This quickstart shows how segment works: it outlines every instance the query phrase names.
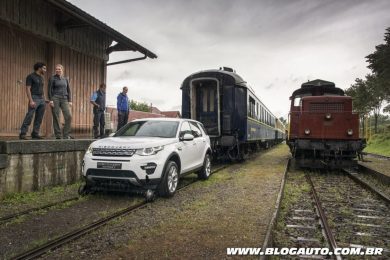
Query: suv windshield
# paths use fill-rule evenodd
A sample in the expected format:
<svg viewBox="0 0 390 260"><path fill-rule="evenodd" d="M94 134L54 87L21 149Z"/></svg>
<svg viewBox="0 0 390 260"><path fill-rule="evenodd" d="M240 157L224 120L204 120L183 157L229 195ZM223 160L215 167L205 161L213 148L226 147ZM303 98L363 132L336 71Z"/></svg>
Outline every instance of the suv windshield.
<svg viewBox="0 0 390 260"><path fill-rule="evenodd" d="M139 121L135 122L132 122L121 128L114 136L118 137L119 136L130 136L151 137L174 138L176 134L179 122L167 121Z"/></svg>

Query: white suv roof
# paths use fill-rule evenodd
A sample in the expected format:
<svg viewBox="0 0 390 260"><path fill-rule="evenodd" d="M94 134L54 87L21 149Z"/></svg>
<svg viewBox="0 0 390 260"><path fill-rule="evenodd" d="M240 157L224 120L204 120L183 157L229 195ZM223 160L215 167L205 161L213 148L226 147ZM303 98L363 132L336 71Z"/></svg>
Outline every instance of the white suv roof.
<svg viewBox="0 0 390 260"><path fill-rule="evenodd" d="M198 122L198 121L190 119L176 118L167 118L161 117L163 118L148 118L136 119L131 122L142 121L171 121L178 122L187 121L191 121Z"/></svg>

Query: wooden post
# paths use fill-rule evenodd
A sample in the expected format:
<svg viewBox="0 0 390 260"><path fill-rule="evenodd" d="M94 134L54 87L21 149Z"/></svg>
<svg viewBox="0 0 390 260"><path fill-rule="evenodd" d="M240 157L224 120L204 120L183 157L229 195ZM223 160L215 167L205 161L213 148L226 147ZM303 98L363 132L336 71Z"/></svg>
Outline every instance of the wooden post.
<svg viewBox="0 0 390 260"><path fill-rule="evenodd" d="M54 74L55 58L55 47L56 49L55 43L52 43L48 42L47 45L47 66L46 79L44 89L46 98L48 99L48 81L50 77ZM50 105L46 103L46 108L44 120L44 135L46 138L51 137L53 132L52 113L52 109Z"/></svg>

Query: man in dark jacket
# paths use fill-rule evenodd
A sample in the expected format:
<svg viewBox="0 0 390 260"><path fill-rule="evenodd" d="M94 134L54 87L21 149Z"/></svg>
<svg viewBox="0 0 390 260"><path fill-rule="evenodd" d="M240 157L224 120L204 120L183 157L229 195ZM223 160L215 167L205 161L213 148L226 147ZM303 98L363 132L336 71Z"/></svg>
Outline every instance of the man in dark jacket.
<svg viewBox="0 0 390 260"><path fill-rule="evenodd" d="M126 125L128 121L129 111L129 100L127 95L128 89L125 85L122 92L118 94L117 99L117 103L118 119L118 123L117 130L119 130L122 126Z"/></svg>
<svg viewBox="0 0 390 260"><path fill-rule="evenodd" d="M93 106L94 119L93 120L93 130L94 138L96 139L100 137L101 138L105 137L104 131L105 123L105 119L104 115L106 104L106 84L102 83L97 91L95 91L91 97L90 101Z"/></svg>
<svg viewBox="0 0 390 260"><path fill-rule="evenodd" d="M46 71L46 66L43 62L39 62L34 65L34 72L28 75L26 79L26 92L29 102L28 111L21 126L19 138L22 139L26 139L26 134L30 125L35 114L33 129L30 136L34 139L43 139L39 134L40 127L41 125L45 110L45 97L43 88L44 84L44 75Z"/></svg>

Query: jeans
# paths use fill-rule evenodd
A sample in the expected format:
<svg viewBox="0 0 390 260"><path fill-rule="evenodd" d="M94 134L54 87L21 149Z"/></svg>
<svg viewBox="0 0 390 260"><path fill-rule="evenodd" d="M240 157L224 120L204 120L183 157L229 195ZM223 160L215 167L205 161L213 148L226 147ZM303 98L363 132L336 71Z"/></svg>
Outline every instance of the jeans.
<svg viewBox="0 0 390 260"><path fill-rule="evenodd" d="M93 129L93 133L95 138L99 137L104 137L104 133L105 121L104 111L98 110L94 110ZM100 136L99 133L99 129L100 131Z"/></svg>
<svg viewBox="0 0 390 260"><path fill-rule="evenodd" d="M64 117L65 123L63 131L63 137L68 139L71 128L71 124L72 116L71 112L69 108L69 105L67 97L54 95L52 98L54 104L53 111L52 116L53 114L53 125L54 131L56 138L60 138L61 137L60 116L60 112L62 111Z"/></svg>
<svg viewBox="0 0 390 260"><path fill-rule="evenodd" d="M39 135L39 132L42 121L45 111L45 101L42 96L40 96L32 95L32 99L36 104L34 108L29 107L28 105L28 111L26 114L21 127L20 132L21 135L26 135L26 134L31 123L35 112L35 116L33 125L33 129L31 133L32 136L36 136Z"/></svg>
<svg viewBox="0 0 390 260"><path fill-rule="evenodd" d="M127 124L128 120L128 118L129 112L127 111L118 111L118 123L117 130L118 130L122 127Z"/></svg>

